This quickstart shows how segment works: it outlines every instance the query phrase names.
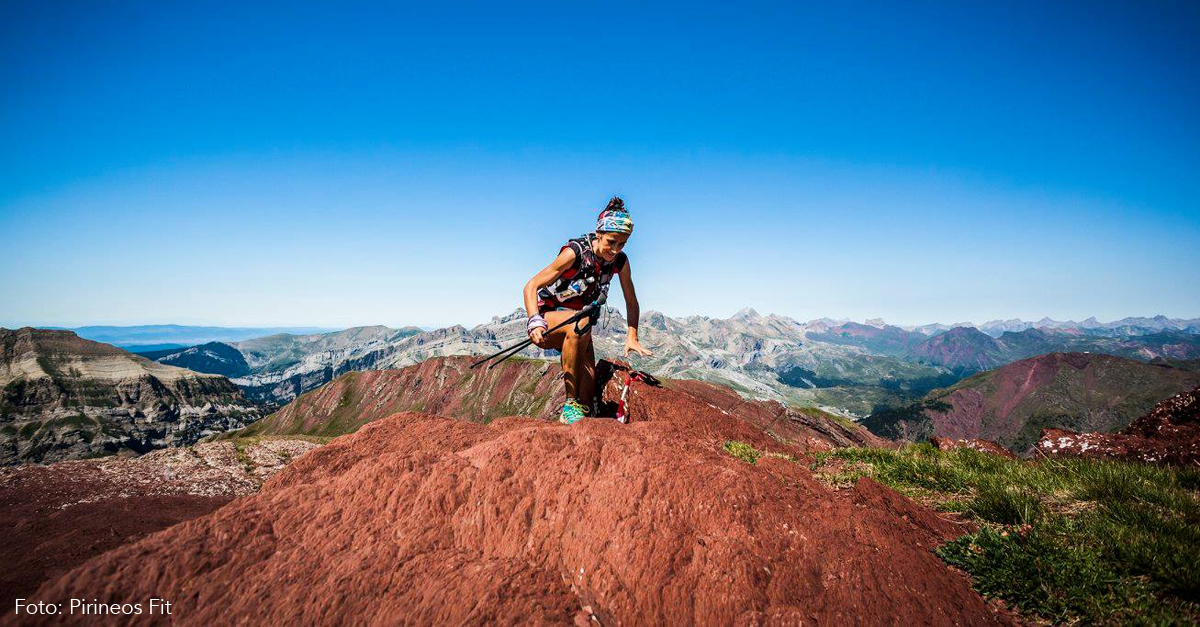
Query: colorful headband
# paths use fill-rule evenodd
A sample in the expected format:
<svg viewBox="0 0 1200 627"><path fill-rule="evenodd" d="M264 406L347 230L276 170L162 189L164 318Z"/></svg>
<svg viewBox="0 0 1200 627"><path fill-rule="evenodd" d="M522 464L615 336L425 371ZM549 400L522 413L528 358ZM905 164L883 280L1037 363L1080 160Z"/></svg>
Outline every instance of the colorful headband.
<svg viewBox="0 0 1200 627"><path fill-rule="evenodd" d="M633 227L633 222L629 213L624 211L614 211L606 210L601 212L597 223L596 230L598 232L632 233Z"/></svg>

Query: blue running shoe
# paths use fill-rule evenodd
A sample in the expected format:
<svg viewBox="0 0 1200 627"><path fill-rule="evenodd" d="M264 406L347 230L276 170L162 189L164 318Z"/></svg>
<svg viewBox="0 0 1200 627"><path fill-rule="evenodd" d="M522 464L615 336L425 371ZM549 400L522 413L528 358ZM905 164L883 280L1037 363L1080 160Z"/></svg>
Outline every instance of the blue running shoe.
<svg viewBox="0 0 1200 627"><path fill-rule="evenodd" d="M579 403L574 399L567 399L562 408L559 421L564 424L572 424L576 422L580 419L587 416L588 411L588 407Z"/></svg>

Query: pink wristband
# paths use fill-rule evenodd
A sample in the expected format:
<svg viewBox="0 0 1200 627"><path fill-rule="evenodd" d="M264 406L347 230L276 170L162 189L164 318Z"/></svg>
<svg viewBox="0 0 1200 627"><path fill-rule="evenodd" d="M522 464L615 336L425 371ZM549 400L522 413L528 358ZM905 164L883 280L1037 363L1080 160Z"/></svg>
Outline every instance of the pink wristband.
<svg viewBox="0 0 1200 627"><path fill-rule="evenodd" d="M535 315L530 317L529 317L527 325L527 334L531 335L534 329L538 328L547 329L548 325L544 318L540 315Z"/></svg>

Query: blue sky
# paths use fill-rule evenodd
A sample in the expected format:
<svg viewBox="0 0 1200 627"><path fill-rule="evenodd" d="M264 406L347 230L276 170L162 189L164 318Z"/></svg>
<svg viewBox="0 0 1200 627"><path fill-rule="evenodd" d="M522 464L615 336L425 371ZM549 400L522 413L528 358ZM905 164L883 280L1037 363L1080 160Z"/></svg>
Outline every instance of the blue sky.
<svg viewBox="0 0 1200 627"><path fill-rule="evenodd" d="M675 315L727 316L745 306L795 317L880 317L901 324L1021 317L1200 317L1200 3L870 3L779 4L425 3L381 8L372 3L86 3L8 2L0 4L0 272L0 325L187 323L242 325L476 324L520 306L520 287L567 239L588 229L610 194L624 194L638 226L628 248L642 306Z"/></svg>

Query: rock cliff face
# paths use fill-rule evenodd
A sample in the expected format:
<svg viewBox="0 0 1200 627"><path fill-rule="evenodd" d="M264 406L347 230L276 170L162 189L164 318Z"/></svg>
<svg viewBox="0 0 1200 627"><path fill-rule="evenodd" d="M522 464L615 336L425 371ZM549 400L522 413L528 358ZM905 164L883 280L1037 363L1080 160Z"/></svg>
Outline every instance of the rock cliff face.
<svg viewBox="0 0 1200 627"><path fill-rule="evenodd" d="M207 435L243 426L259 417L258 411L227 378L163 365L102 343L83 340L71 332L24 328L16 331L0 329L0 464L59 461L127 451L141 454L156 448L190 444Z"/></svg>
<svg viewBox="0 0 1200 627"><path fill-rule="evenodd" d="M1037 450L1045 455L1117 459L1189 466L1200 464L1200 387L1188 392L1181 393L1160 403L1151 411L1118 433L1080 433L1059 429L1047 429L1042 432Z"/></svg>
<svg viewBox="0 0 1200 627"><path fill-rule="evenodd" d="M334 622L388 624L578 623L623 624L780 624L860 622L945 625L990 623L999 620L962 575L946 566L931 549L964 529L866 478L852 490L832 491L813 478L803 458L806 449L831 445L793 436L810 432L784 413L772 415L715 386L691 381L654 387L635 381L630 388L634 424L590 417L570 426L530 417L501 417L484 424L414 412L393 413L298 458L254 495L99 556L43 585L30 600L84 598L118 602L155 597L171 599L177 624L316 624ZM739 441L763 453L754 464L724 452L730 441Z"/></svg>
<svg viewBox="0 0 1200 627"><path fill-rule="evenodd" d="M931 392L922 402L904 409L881 412L863 421L872 431L883 436L916 441L936 436L953 439L982 438L996 442L1019 454L1031 452L1044 428L1058 428L1086 431L1110 432L1122 429L1163 399L1200 384L1200 373L1106 355L1075 353L1053 353L1020 361L968 378L948 388Z"/></svg>

